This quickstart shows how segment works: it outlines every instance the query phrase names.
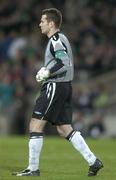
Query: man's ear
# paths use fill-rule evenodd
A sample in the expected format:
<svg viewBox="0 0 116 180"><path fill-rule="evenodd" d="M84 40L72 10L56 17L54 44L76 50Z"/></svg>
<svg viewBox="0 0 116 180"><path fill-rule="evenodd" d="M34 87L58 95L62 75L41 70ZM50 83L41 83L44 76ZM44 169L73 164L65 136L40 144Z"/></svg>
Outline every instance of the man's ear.
<svg viewBox="0 0 116 180"><path fill-rule="evenodd" d="M52 21L49 22L51 28L52 27L54 26L54 22Z"/></svg>

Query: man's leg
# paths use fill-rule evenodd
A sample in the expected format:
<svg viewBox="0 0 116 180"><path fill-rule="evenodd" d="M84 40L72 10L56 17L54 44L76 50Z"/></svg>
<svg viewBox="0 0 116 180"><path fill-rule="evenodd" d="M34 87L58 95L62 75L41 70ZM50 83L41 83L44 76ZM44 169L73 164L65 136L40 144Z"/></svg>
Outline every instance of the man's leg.
<svg viewBox="0 0 116 180"><path fill-rule="evenodd" d="M43 143L43 130L46 123L46 121L42 120L40 120L32 118L30 122L30 132L29 149L29 163L27 169L24 170L24 171L14 174L17 176L36 176L40 175L39 166L39 159Z"/></svg>
<svg viewBox="0 0 116 180"><path fill-rule="evenodd" d="M60 125L62 126L57 126L57 129L59 133L71 142L75 149L79 151L84 158L88 163L90 167L91 167L95 165L96 161L97 161L98 166L99 167L95 168L95 172L92 172L92 169L90 168L91 172L88 172L88 176L92 176L97 174L97 171L103 167L103 163L102 165L101 160L99 163L96 157L91 151L87 144L86 143L84 139L81 135L80 132L76 131L74 131L70 125Z"/></svg>

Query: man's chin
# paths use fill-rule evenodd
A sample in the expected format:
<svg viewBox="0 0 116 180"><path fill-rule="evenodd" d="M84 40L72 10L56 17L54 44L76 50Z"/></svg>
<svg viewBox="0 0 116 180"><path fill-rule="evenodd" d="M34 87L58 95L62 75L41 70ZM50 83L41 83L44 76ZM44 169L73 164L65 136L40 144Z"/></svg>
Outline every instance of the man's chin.
<svg viewBox="0 0 116 180"><path fill-rule="evenodd" d="M43 31L41 31L42 34L47 34Z"/></svg>

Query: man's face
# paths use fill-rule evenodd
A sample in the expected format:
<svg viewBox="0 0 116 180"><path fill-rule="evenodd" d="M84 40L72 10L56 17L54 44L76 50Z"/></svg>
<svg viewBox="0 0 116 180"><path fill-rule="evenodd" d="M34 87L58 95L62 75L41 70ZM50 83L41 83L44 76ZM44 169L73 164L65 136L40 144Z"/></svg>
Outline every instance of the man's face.
<svg viewBox="0 0 116 180"><path fill-rule="evenodd" d="M39 25L41 29L41 31L42 33L47 35L49 33L50 29L50 22L47 21L47 16L46 15L42 15L41 20Z"/></svg>

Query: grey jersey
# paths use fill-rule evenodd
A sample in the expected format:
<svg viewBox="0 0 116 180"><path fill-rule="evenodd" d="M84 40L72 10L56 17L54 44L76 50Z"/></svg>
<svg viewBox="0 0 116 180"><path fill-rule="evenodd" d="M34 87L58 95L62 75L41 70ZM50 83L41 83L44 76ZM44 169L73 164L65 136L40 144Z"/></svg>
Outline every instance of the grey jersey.
<svg viewBox="0 0 116 180"><path fill-rule="evenodd" d="M45 53L44 66L51 70L52 69L54 69L54 71L49 78L49 79L45 80L48 82L48 81L63 82L68 82L73 80L74 67L73 66L73 57L71 47L69 42L66 36L60 32L56 32L49 40L46 49ZM61 65L56 65L59 63L57 62L62 62L58 64L63 64L60 66Z"/></svg>

